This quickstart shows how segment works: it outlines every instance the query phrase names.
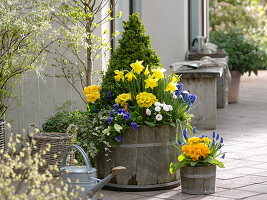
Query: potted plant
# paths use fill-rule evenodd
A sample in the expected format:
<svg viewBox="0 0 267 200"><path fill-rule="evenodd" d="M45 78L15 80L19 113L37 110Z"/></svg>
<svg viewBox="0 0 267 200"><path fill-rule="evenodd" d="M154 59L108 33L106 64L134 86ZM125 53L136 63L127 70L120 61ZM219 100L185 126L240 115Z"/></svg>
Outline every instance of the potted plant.
<svg viewBox="0 0 267 200"><path fill-rule="evenodd" d="M186 128L183 132L183 138L176 143L175 146L181 154L178 158L178 162L174 163L170 163L170 173L172 174L176 172L180 168L182 193L195 194L210 194L215 192L216 172L216 165L224 169L224 163L218 160L220 157L224 159L225 153L220 150L223 146L223 139L220 135L213 132L212 139L209 139L207 136L203 135L199 137L195 136L188 139L187 132Z"/></svg>
<svg viewBox="0 0 267 200"><path fill-rule="evenodd" d="M134 190L154 189L160 187L166 187L177 186L179 177L178 173L171 176L168 172L169 163L178 156L178 152L173 149L171 145L176 139L177 126L186 126L190 132L192 128L190 124L191 115L187 114L188 109L194 104L197 98L195 94L191 94L183 89L183 85L180 81L180 77L174 74L168 75L164 74L165 69L158 67L143 66L141 61L138 60L130 65L131 70L124 69L118 70L114 70L113 77L116 82L124 92L118 95L114 100L110 99L114 104L109 107L103 107L103 102L100 98L100 87L96 85L89 86L84 89L84 93L88 102L88 111L104 109L109 110L106 121L107 127L103 132L109 139L111 145L110 150L111 151L107 157L103 153L98 156L97 163L98 174L99 178L105 177L113 166L121 165L127 168L126 172L118 176L111 181L110 187L120 189L124 189L130 188Z"/></svg>
<svg viewBox="0 0 267 200"><path fill-rule="evenodd" d="M231 103L238 103L239 90L240 78L244 73L248 73L250 76L252 72L256 74L258 70L263 68L267 60L266 53L263 52L256 43L249 42L245 39L244 35L235 31L232 31L228 33L225 33L221 31L215 31L210 33L210 38L211 42L216 44L219 48L223 49L227 52L229 56L229 60L228 65L231 72L232 78L231 84L229 89L228 102Z"/></svg>

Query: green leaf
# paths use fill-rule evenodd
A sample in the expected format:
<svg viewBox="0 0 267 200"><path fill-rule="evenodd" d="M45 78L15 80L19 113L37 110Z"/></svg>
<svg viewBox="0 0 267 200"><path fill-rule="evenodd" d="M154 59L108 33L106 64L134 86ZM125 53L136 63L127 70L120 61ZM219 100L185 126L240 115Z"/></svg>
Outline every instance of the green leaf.
<svg viewBox="0 0 267 200"><path fill-rule="evenodd" d="M156 124L152 122L146 121L145 120L145 124L151 127L154 127Z"/></svg>
<svg viewBox="0 0 267 200"><path fill-rule="evenodd" d="M117 16L117 18L121 18L122 16L122 11L120 11Z"/></svg>
<svg viewBox="0 0 267 200"><path fill-rule="evenodd" d="M179 161L182 161L186 158L185 155L181 154L178 158Z"/></svg>
<svg viewBox="0 0 267 200"><path fill-rule="evenodd" d="M191 166L195 166L196 164L196 162L190 162L190 163Z"/></svg>

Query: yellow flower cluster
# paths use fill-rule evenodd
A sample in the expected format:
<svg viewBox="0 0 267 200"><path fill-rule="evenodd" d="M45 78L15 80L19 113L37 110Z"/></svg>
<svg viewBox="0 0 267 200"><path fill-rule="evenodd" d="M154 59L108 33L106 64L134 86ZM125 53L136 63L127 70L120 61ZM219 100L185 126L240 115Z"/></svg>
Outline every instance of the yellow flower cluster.
<svg viewBox="0 0 267 200"><path fill-rule="evenodd" d="M139 76L142 71L143 71L144 67L142 64L143 61L138 61L138 60L134 63L133 63L129 65L133 68L134 72L138 74Z"/></svg>
<svg viewBox="0 0 267 200"><path fill-rule="evenodd" d="M145 86L146 90L148 88L154 89L153 88L158 86L158 82L157 84L158 80L158 79L153 78L150 74L149 76L145 81Z"/></svg>
<svg viewBox="0 0 267 200"><path fill-rule="evenodd" d="M122 71L116 70L113 72L117 75L114 76L114 78L116 81L120 81L120 80L124 81L125 77L124 78L124 73Z"/></svg>
<svg viewBox="0 0 267 200"><path fill-rule="evenodd" d="M127 101L131 100L131 94L129 93L123 93L119 95L118 95L116 99L115 100L116 103L124 107Z"/></svg>
<svg viewBox="0 0 267 200"><path fill-rule="evenodd" d="M202 142L206 143L204 142L209 143L212 141L207 137L200 138L198 137L192 137L188 139L188 144L192 145L193 144L197 144L201 142Z"/></svg>
<svg viewBox="0 0 267 200"><path fill-rule="evenodd" d="M193 161L195 161L199 160L200 157L207 158L210 153L210 149L208 148L207 144L203 143L199 143L195 144L191 144L183 145L182 148L182 154L183 152L186 156L190 157Z"/></svg>
<svg viewBox="0 0 267 200"><path fill-rule="evenodd" d="M86 94L86 98L88 102L94 102L98 99L100 98L100 86L96 85L92 85L92 86L85 87L83 92L84 94L85 96Z"/></svg>
<svg viewBox="0 0 267 200"><path fill-rule="evenodd" d="M151 93L146 92L142 92L140 93L136 96L136 100L139 107L141 108L145 107L147 108L151 107L154 103L158 101L156 97L156 96Z"/></svg>

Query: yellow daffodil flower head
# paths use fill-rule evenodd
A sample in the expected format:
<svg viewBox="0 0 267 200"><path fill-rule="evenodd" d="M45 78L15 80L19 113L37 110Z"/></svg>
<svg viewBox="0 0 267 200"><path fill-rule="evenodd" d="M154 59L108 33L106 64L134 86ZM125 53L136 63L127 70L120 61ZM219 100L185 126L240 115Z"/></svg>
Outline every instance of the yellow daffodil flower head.
<svg viewBox="0 0 267 200"><path fill-rule="evenodd" d="M159 79L156 79L151 76L149 76L145 81L144 79L145 83L145 87L146 89L149 88L153 89L153 88L158 86L158 82L157 84L158 80Z"/></svg>
<svg viewBox="0 0 267 200"><path fill-rule="evenodd" d="M143 61L138 61L138 60L134 63L133 63L129 65L133 68L134 72L138 74L138 75L143 71L144 67L142 64Z"/></svg>
<svg viewBox="0 0 267 200"><path fill-rule="evenodd" d="M136 96L136 100L138 105L140 108L145 108L143 107L147 108L151 107L154 103L158 101L155 95L151 93L146 92L142 92L140 93Z"/></svg>
<svg viewBox="0 0 267 200"><path fill-rule="evenodd" d="M85 87L83 91L84 95L86 95L90 93L91 92L99 92L100 90L100 86L96 85L90 85L92 86Z"/></svg>
<svg viewBox="0 0 267 200"><path fill-rule="evenodd" d="M124 79L124 72L117 70L116 70L113 72L117 75L114 76L114 78L116 81L120 81L120 80L124 81L125 77Z"/></svg>
<svg viewBox="0 0 267 200"><path fill-rule="evenodd" d="M181 78L180 80L180 76L176 75L172 75L172 80L170 81L176 83L180 82Z"/></svg>
<svg viewBox="0 0 267 200"><path fill-rule="evenodd" d="M132 72L128 72L125 76L125 77L128 81L132 81L133 77L134 79L138 79L137 78L133 72L131 71Z"/></svg>
<svg viewBox="0 0 267 200"><path fill-rule="evenodd" d="M129 93L123 93L119 95L118 95L116 99L115 98L115 102L123 107L126 105L127 101L129 101L133 98L131 98L131 94Z"/></svg>
<svg viewBox="0 0 267 200"><path fill-rule="evenodd" d="M145 77L146 76L150 75L150 72L148 66L147 66L144 72Z"/></svg>
<svg viewBox="0 0 267 200"><path fill-rule="evenodd" d="M155 68L151 70L153 74L152 75L154 78L159 79L165 78L164 77L164 72L167 70L160 67L157 68Z"/></svg>
<svg viewBox="0 0 267 200"><path fill-rule="evenodd" d="M170 91L172 94L176 89L177 91L176 83L172 82L171 82L167 85L166 90L166 91Z"/></svg>

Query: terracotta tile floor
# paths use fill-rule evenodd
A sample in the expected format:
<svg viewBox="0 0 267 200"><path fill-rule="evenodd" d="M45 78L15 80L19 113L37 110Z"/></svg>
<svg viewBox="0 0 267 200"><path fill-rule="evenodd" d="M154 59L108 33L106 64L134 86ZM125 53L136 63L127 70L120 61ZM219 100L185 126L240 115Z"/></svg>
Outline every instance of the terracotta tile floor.
<svg viewBox="0 0 267 200"><path fill-rule="evenodd" d="M218 169L217 174L217 190L215 194L209 195L189 195L181 193L181 187L170 190L155 191L149 192L119 192L102 190L103 200L170 200L172 199L181 200L185 199L214 200L244 199L249 200L267 200L267 71L261 71L258 76L247 77L243 76L241 80L240 96L240 100L238 104L229 104L226 108L218 110L218 115L217 132L224 136L225 142L224 150L228 153L225 159L226 169ZM203 131L209 135L212 131Z"/></svg>

